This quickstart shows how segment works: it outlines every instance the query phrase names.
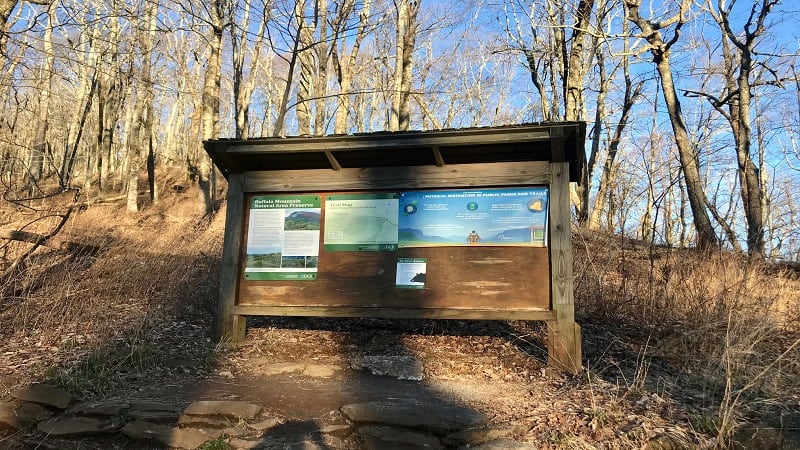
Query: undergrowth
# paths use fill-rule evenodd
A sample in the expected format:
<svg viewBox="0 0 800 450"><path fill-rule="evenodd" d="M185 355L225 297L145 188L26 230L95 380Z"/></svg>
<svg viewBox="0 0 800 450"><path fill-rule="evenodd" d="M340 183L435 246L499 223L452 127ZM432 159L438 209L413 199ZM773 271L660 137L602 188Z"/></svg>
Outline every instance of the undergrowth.
<svg viewBox="0 0 800 450"><path fill-rule="evenodd" d="M648 385L655 389L665 380L649 378L650 366L656 360L671 377L676 390L683 389L695 398L701 397L709 413L692 416L689 421L694 430L716 436L716 447L730 446L738 429L749 422L765 420L767 416L796 407L800 394L800 313L797 308L800 297L800 285L794 272L778 269L768 262L751 260L725 251L701 251L663 248L587 231L579 231L575 237L576 307L581 320L618 327L635 340L638 349L625 370L618 364L590 361L590 366L605 368L608 375L621 379L628 390L638 390Z"/></svg>

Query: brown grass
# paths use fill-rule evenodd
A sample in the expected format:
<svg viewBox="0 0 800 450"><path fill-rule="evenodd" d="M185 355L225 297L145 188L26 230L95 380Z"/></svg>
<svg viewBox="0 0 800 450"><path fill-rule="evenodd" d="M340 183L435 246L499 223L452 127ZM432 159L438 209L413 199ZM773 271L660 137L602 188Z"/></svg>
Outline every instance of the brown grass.
<svg viewBox="0 0 800 450"><path fill-rule="evenodd" d="M627 334L638 336L638 355L634 369L641 375L655 359L672 375L655 381L663 383L670 381L684 388L694 388L713 417L711 431L719 436L718 446L729 445L739 425L797 407L800 390L800 284L792 270L777 270L768 262L753 262L725 251L701 252L653 247L612 236L606 236L583 231L576 238L576 308L586 321L604 322L628 329Z"/></svg>
<svg viewBox="0 0 800 450"><path fill-rule="evenodd" d="M0 357L0 378L4 368L16 369L11 372L47 372L52 381L71 386L77 390L102 393L125 381L109 379L121 367L130 365L129 373L168 357L156 350L159 335L170 323L192 321L207 327L217 289L217 275L225 217L201 218L195 213L192 202L186 196L174 194L138 213L128 215L121 204L88 204L71 217L57 239L99 247L95 254L77 254L41 247L24 269L1 287L3 295L0 305L0 338L6 344ZM14 243L7 253L8 260L30 244ZM39 204L36 208L55 209L64 206L54 201L50 204ZM46 229L46 224L40 224L40 233Z"/></svg>

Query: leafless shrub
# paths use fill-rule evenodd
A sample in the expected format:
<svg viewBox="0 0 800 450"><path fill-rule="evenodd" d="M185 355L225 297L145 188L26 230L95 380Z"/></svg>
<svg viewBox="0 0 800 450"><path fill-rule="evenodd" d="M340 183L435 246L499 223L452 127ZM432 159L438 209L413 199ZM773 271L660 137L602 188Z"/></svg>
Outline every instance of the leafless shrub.
<svg viewBox="0 0 800 450"><path fill-rule="evenodd" d="M767 262L755 262L730 252L659 248L615 237L580 232L576 239L576 309L589 320L614 320L637 330L638 335L655 337L650 353L686 376L699 381L716 402L715 430L720 447L729 445L738 425L770 408L786 407L788 400L800 396L800 338L797 325L800 284L785 272L773 270Z"/></svg>

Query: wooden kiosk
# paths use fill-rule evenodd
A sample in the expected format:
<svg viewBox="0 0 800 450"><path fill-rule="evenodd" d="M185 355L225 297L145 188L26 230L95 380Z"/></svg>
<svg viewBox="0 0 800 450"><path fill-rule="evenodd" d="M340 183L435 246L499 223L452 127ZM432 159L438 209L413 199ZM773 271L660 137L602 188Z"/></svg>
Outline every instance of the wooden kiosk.
<svg viewBox="0 0 800 450"><path fill-rule="evenodd" d="M574 321L569 182L579 181L585 135L584 123L552 123L442 131L380 133L340 136L272 138L206 141L205 150L228 181L227 210L219 304L215 327L215 339L232 343L244 340L247 315L454 319L539 320L548 322L548 357L550 366L573 373L581 371L580 327Z"/></svg>

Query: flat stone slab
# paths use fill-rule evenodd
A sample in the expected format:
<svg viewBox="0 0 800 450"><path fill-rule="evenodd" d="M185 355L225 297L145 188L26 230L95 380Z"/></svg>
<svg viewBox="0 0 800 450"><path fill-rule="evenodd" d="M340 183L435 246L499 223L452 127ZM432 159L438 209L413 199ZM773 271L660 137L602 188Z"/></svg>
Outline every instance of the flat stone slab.
<svg viewBox="0 0 800 450"><path fill-rule="evenodd" d="M49 419L55 414L43 406L33 403L13 401L0 404L0 430L4 427L19 430L39 421Z"/></svg>
<svg viewBox="0 0 800 450"><path fill-rule="evenodd" d="M330 378L338 371L342 369L339 366L331 365L309 364L303 370L302 374L306 376L317 378Z"/></svg>
<svg viewBox="0 0 800 450"><path fill-rule="evenodd" d="M423 379L423 365L418 359L408 356L357 355L351 361L351 368L358 370L366 370L374 375L391 377L401 380L411 380L418 381Z"/></svg>
<svg viewBox="0 0 800 450"><path fill-rule="evenodd" d="M209 416L221 416L247 420L255 418L260 412L262 408L257 405L249 403L237 401L198 401L192 403L184 410L184 414L188 415Z"/></svg>
<svg viewBox="0 0 800 450"><path fill-rule="evenodd" d="M293 363L273 363L260 366L261 372L268 376L284 374L290 374L295 373L317 378L329 378L342 369L341 367L334 365L313 364Z"/></svg>
<svg viewBox="0 0 800 450"><path fill-rule="evenodd" d="M63 410L67 408L73 399L71 395L64 390L51 385L43 384L35 384L11 392L12 397L21 400L51 406Z"/></svg>
<svg viewBox="0 0 800 450"><path fill-rule="evenodd" d="M118 428L105 423L99 419L88 417L59 417L41 422L37 425L37 429L42 432L52 436L80 435L85 434L94 434L112 431Z"/></svg>
<svg viewBox="0 0 800 450"><path fill-rule="evenodd" d="M206 430L191 428L176 428L165 425L156 424L143 421L137 421L128 424L123 427L121 431L124 435L134 439L145 440L154 440L170 447L174 447L193 450L199 447L209 440L215 439L221 435L221 430Z"/></svg>
<svg viewBox="0 0 800 450"><path fill-rule="evenodd" d="M358 432L364 441L367 449L381 450L393 447L400 446L403 448L410 448L443 449L444 447L440 441L434 436L392 427L384 426L365 426L359 428Z"/></svg>
<svg viewBox="0 0 800 450"><path fill-rule="evenodd" d="M329 425L320 429L321 434L326 434L345 437L350 435L354 431L350 425Z"/></svg>
<svg viewBox="0 0 800 450"><path fill-rule="evenodd" d="M118 400L113 400L111 401L103 401L80 404L70 409L68 413L72 415L89 416L94 416L111 417L120 415L131 407L131 403Z"/></svg>
<svg viewBox="0 0 800 450"><path fill-rule="evenodd" d="M398 401L381 401L351 404L343 406L341 410L344 415L354 422L365 423L372 423L405 427L446 431L461 430L472 427L484 421L485 417L480 413L470 409L454 405L447 405L425 404L408 400L400 400Z"/></svg>
<svg viewBox="0 0 800 450"><path fill-rule="evenodd" d="M132 419L155 423L168 424L173 424L180 418L180 413L175 411L142 410L136 410L132 409L125 414Z"/></svg>
<svg viewBox="0 0 800 450"><path fill-rule="evenodd" d="M231 419L221 419L210 416L194 416L185 414L180 416L177 422L179 426L183 426L205 428L225 428L231 426Z"/></svg>
<svg viewBox="0 0 800 450"><path fill-rule="evenodd" d="M180 412L181 408L174 405L161 402L147 401L134 401L130 403L130 409L141 411L161 411Z"/></svg>

